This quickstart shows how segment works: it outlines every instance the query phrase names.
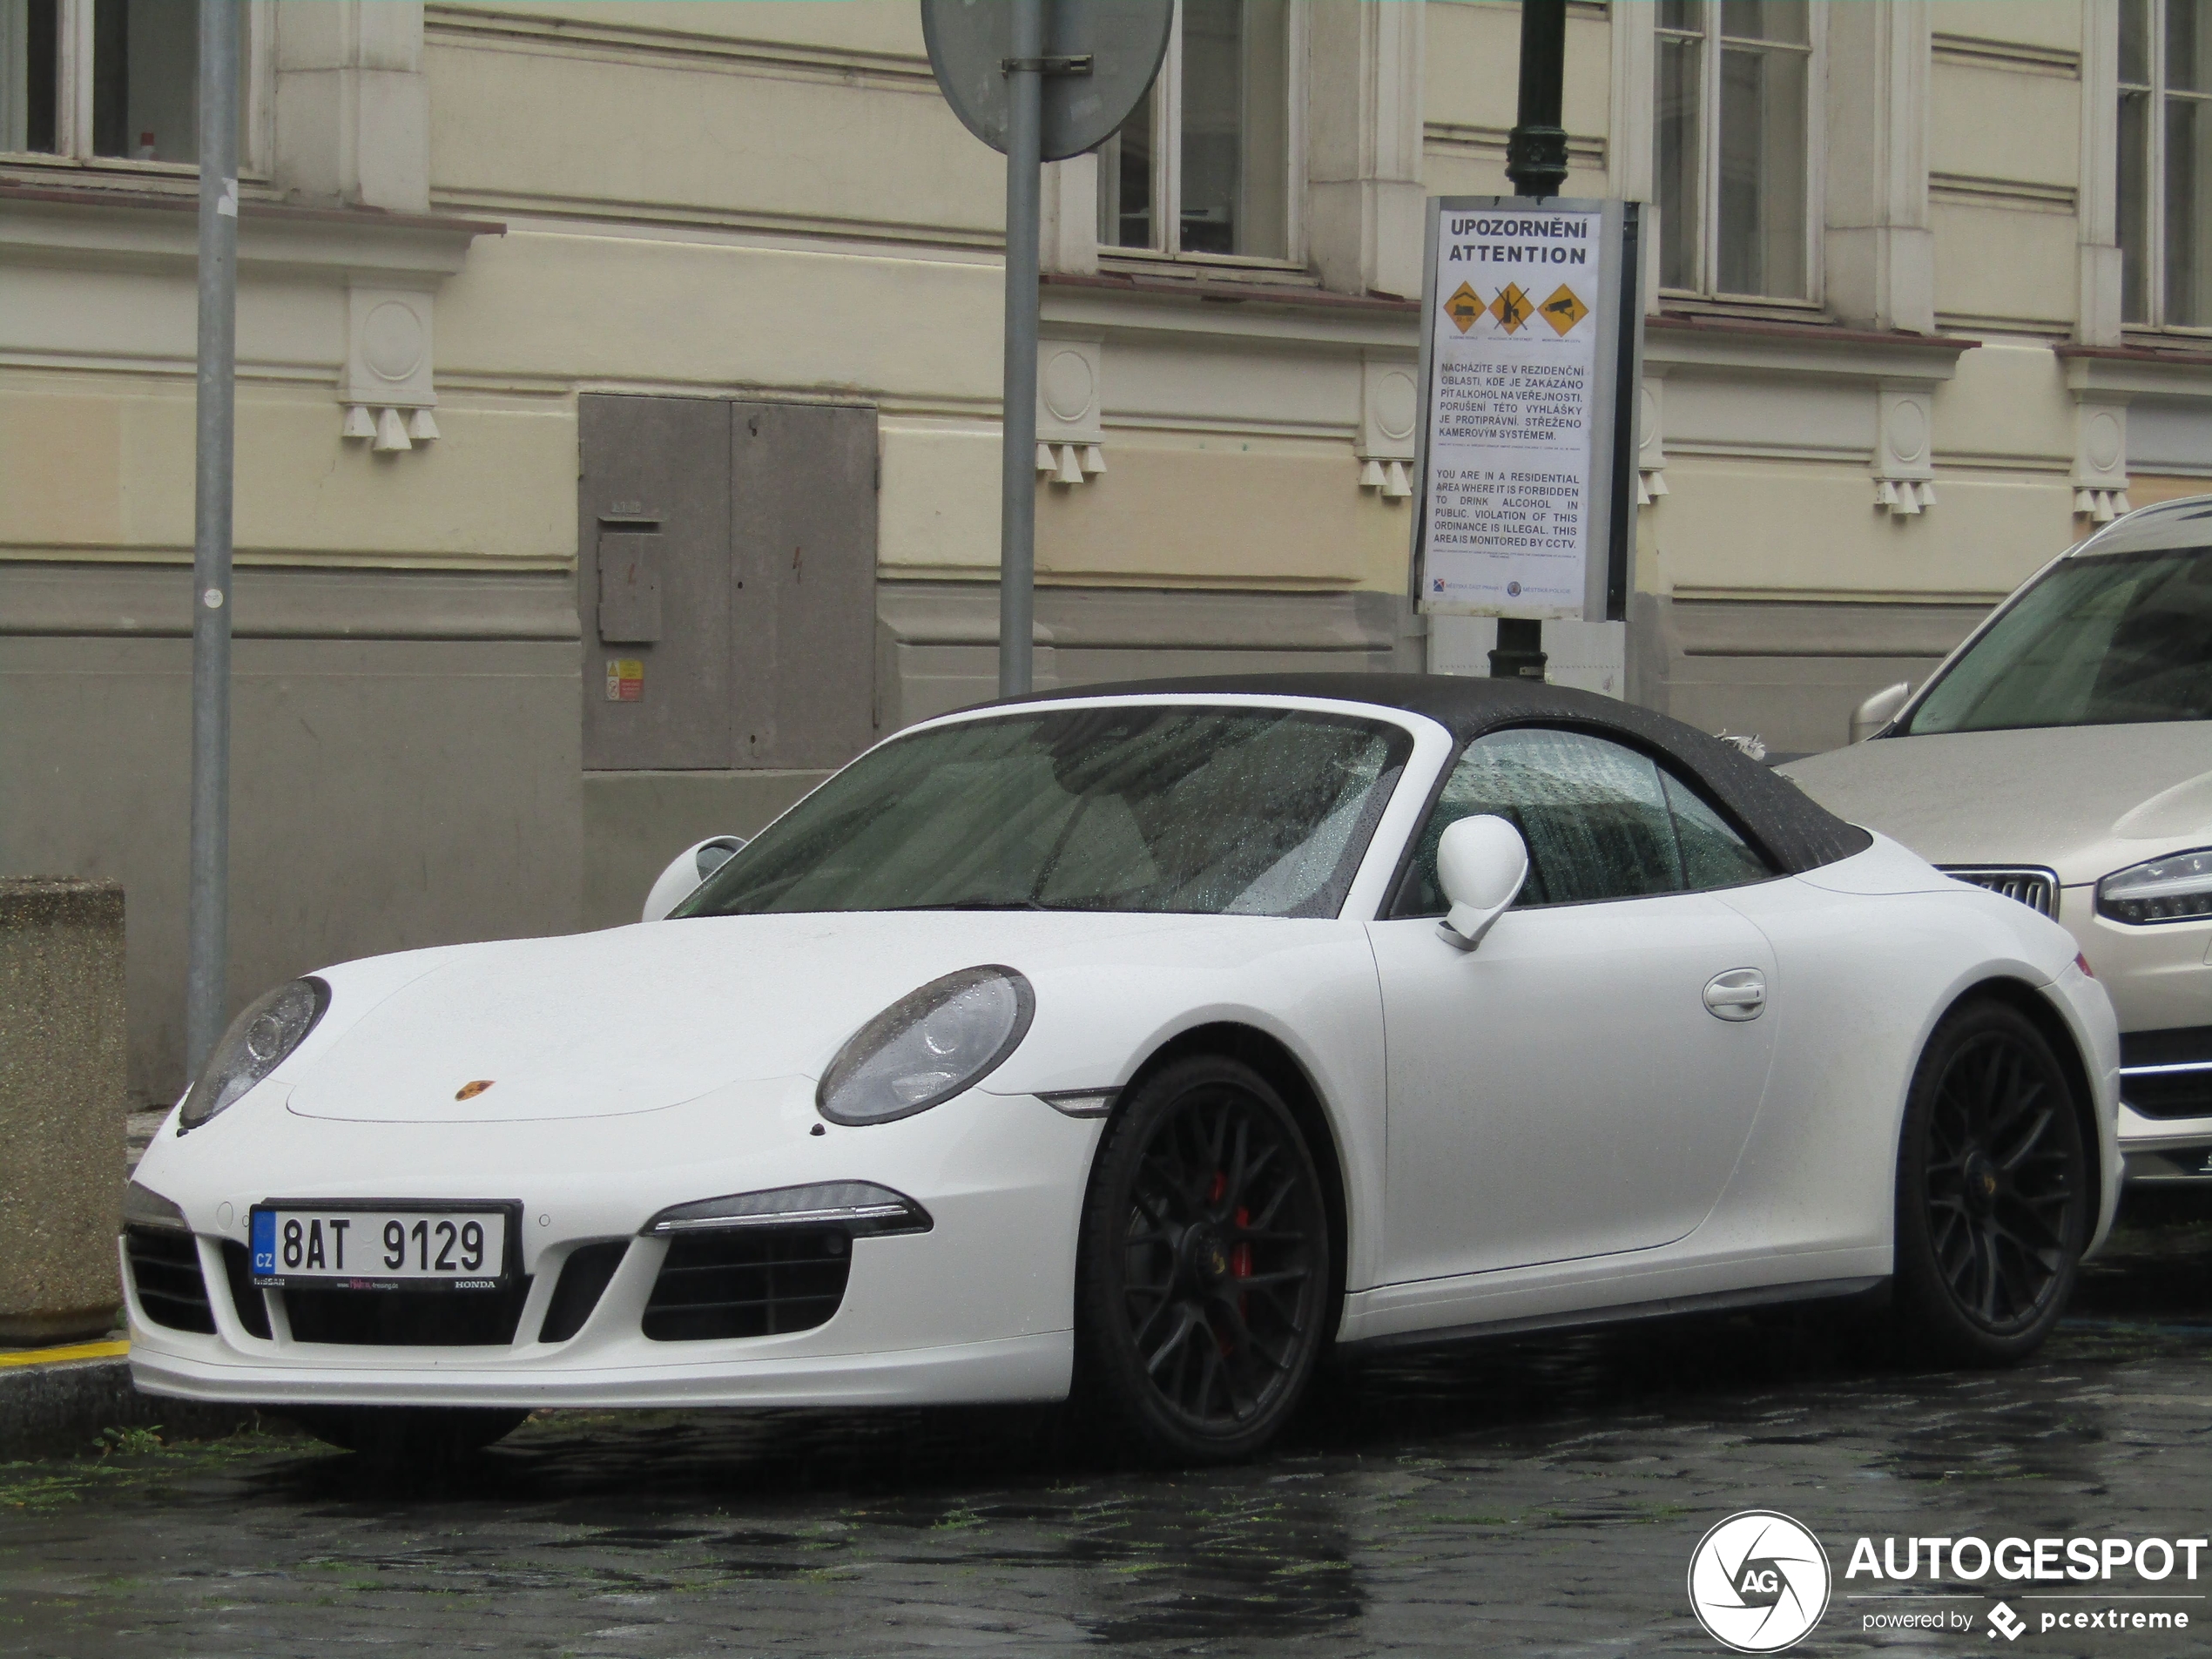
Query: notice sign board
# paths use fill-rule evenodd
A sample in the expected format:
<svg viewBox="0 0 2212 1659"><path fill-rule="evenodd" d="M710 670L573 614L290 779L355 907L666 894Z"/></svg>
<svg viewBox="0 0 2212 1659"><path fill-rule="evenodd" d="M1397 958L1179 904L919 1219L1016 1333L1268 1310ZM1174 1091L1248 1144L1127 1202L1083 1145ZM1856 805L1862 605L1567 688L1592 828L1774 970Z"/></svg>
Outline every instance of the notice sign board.
<svg viewBox="0 0 2212 1659"><path fill-rule="evenodd" d="M1634 451L1630 428L1624 455L1616 388L1635 386L1632 355L1623 363L1622 266L1635 264L1633 219L1619 204L1559 199L1447 198L1430 201L1424 356L1423 485L1414 563L1421 610L1439 614L1606 620L1626 553L1620 468Z"/></svg>

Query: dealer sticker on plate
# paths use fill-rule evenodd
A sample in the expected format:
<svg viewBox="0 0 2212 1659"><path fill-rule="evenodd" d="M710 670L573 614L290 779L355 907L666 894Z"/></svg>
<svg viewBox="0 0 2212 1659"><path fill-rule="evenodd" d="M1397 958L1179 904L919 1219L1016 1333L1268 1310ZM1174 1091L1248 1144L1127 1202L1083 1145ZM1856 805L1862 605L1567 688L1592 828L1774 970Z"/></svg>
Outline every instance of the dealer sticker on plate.
<svg viewBox="0 0 2212 1659"><path fill-rule="evenodd" d="M251 1211L252 1271L257 1286L314 1285L367 1289L496 1289L503 1280L509 1215L500 1209L333 1209L258 1206Z"/></svg>

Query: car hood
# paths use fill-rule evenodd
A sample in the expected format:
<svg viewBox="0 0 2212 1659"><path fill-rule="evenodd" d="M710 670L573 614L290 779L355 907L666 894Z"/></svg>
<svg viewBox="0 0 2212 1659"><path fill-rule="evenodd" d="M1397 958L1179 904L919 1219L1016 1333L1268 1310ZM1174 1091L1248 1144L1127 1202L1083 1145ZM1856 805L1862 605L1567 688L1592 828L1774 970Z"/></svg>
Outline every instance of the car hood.
<svg viewBox="0 0 2212 1659"><path fill-rule="evenodd" d="M338 1029L327 1043L314 1041L273 1081L289 1083L288 1110L303 1116L372 1122L492 1123L611 1116L663 1109L733 1083L819 1074L856 1028L904 994L958 968L1002 961L1036 977L1143 933L1237 926L1244 919L927 912L709 918L632 926L601 933L459 948L392 989L374 961L327 971ZM475 1082L490 1084L462 1101L458 1093Z"/></svg>
<svg viewBox="0 0 2212 1659"><path fill-rule="evenodd" d="M2031 864L2053 868L2067 886L2089 882L2127 865L2212 840L2212 722L2178 722L1957 733L1877 739L1791 763L1780 769L1830 812L1895 838L1934 864Z"/></svg>

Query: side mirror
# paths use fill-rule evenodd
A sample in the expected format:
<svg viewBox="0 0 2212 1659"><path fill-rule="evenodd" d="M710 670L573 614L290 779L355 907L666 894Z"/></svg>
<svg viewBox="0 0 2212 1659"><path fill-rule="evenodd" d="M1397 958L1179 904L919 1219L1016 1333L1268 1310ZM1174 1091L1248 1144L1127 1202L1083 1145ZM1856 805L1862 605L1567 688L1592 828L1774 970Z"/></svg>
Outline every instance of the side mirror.
<svg viewBox="0 0 2212 1659"><path fill-rule="evenodd" d="M1521 892L1528 873L1528 853L1520 832L1508 820L1493 814L1464 818L1447 826L1440 840L1437 859L1438 879L1451 907L1439 931L1460 949L1473 950Z"/></svg>
<svg viewBox="0 0 2212 1659"><path fill-rule="evenodd" d="M663 920L715 870L745 844L745 838L725 835L708 838L681 853L666 867L653 885L642 909L641 921L648 923Z"/></svg>
<svg viewBox="0 0 2212 1659"><path fill-rule="evenodd" d="M1911 682L1898 682L1871 695L1856 707L1851 720L1851 742L1855 744L1865 740L1892 722L1909 698L1912 689Z"/></svg>

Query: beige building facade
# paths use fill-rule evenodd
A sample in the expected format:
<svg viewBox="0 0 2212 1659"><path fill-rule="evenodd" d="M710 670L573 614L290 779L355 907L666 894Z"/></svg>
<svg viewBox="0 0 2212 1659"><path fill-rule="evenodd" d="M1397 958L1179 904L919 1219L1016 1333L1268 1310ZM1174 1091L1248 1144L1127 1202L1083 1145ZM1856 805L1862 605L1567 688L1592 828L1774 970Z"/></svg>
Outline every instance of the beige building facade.
<svg viewBox="0 0 2212 1659"><path fill-rule="evenodd" d="M746 832L876 735L992 693L995 668L1002 165L943 106L907 0L584 4L248 0L239 327L233 1000L321 962L382 949L624 921L667 856L712 831ZM2202 0L1575 0L1568 25L1568 193L1653 203L1633 612L1627 627L1554 630L1561 673L1791 752L1836 745L1866 691L1919 674L2027 572L2125 505L2197 490L2212 473L2212 25ZM1231 667L1474 668L1481 624L1428 624L1406 604L1425 199L1503 191L1519 23L1511 0L1182 0L1167 64L1148 102L1101 152L1047 168L1039 389L1037 673L1042 685ZM181 1068L194 342L192 0L0 0L0 873L117 879L129 893L132 1088L169 1099Z"/></svg>

